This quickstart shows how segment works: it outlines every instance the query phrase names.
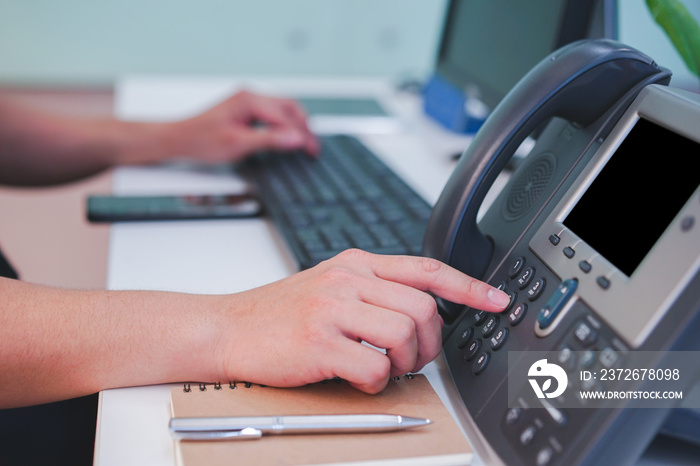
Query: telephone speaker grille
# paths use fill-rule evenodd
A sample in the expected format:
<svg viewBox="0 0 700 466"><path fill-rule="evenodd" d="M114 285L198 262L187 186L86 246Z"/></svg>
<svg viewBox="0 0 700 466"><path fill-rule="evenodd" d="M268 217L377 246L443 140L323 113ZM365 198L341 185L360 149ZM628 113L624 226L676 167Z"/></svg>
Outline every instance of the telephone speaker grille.
<svg viewBox="0 0 700 466"><path fill-rule="evenodd" d="M521 217L530 210L544 192L556 167L556 159L552 153L543 153L517 171L511 184L511 188L503 208L503 214L506 220L513 221Z"/></svg>

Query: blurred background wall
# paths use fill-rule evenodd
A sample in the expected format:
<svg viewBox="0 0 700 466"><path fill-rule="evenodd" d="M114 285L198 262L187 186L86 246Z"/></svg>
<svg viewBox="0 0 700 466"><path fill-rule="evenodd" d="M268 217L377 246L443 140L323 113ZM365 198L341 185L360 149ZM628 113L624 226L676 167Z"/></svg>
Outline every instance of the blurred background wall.
<svg viewBox="0 0 700 466"><path fill-rule="evenodd" d="M0 81L14 83L74 83L105 84L126 73L153 73L303 75L356 75L393 76L424 73L432 65L445 8L444 0L86 0L0 0Z"/></svg>
<svg viewBox="0 0 700 466"><path fill-rule="evenodd" d="M0 85L108 85L124 74L143 73L213 74L387 76L395 79L424 77L433 65L446 4L444 0L92 0L0 0ZM618 5L618 28L620 40L638 48L672 69L684 85L695 86L697 80L691 77L663 33L649 16L644 0L619 0ZM696 18L700 16L700 1L683 0Z"/></svg>

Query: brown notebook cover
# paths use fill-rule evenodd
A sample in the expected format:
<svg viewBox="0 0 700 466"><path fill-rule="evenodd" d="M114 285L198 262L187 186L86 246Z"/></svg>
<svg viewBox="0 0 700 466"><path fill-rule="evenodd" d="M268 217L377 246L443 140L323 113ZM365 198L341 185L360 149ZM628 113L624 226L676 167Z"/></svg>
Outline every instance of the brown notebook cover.
<svg viewBox="0 0 700 466"><path fill-rule="evenodd" d="M394 432L370 433L291 435L267 435L255 440L201 441L175 441L177 463L184 466L209 466L238 464L277 465L361 464L402 465L415 464L462 465L471 463L472 450L461 431L423 374L391 379L385 391L375 395L369 395L356 390L343 381L329 381L296 388L276 388L238 383L232 389L230 384L207 384L204 391L199 384L192 384L189 392L181 386L171 390L172 417L240 416L328 414L392 414L430 419L434 422L428 426Z"/></svg>

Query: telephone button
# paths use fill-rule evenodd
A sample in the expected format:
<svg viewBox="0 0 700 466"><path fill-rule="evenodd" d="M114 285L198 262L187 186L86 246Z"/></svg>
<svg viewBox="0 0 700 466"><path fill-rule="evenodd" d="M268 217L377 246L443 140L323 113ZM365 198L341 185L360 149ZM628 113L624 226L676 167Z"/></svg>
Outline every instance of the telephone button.
<svg viewBox="0 0 700 466"><path fill-rule="evenodd" d="M582 353L582 354L579 362L580 366L586 368L591 366L595 361L595 353L591 350L587 350Z"/></svg>
<svg viewBox="0 0 700 466"><path fill-rule="evenodd" d="M507 410L505 418L506 424L511 425L515 424L522 416L522 408L518 407L514 407Z"/></svg>
<svg viewBox="0 0 700 466"><path fill-rule="evenodd" d="M545 409L552 419L557 425L561 427L565 426L568 422L568 416L564 411L559 408L553 406L552 404L545 400L541 400L542 403Z"/></svg>
<svg viewBox="0 0 700 466"><path fill-rule="evenodd" d="M563 250L564 255L568 258L570 259L574 257L575 255L575 251L573 248L566 246Z"/></svg>
<svg viewBox="0 0 700 466"><path fill-rule="evenodd" d="M549 464L553 456L553 451L551 447L546 446L541 449L538 453L536 457L536 466L545 466Z"/></svg>
<svg viewBox="0 0 700 466"><path fill-rule="evenodd" d="M465 361L469 361L474 358L474 357L481 348L481 340L477 339L475 339L468 345L466 350L464 354L464 359Z"/></svg>
<svg viewBox="0 0 700 466"><path fill-rule="evenodd" d="M525 259L522 257L518 257L510 268L508 272L509 278L513 278L519 274L523 267L525 263Z"/></svg>
<svg viewBox="0 0 700 466"><path fill-rule="evenodd" d="M613 367L618 360L618 356L616 352L610 347L606 347L599 355L599 360L605 368L609 368Z"/></svg>
<svg viewBox="0 0 700 466"><path fill-rule="evenodd" d="M509 312L514 305L517 299L517 293L513 292L509 292L508 295L510 299L509 303L506 307L501 313L505 313Z"/></svg>
<svg viewBox="0 0 700 466"><path fill-rule="evenodd" d="M483 327L481 328L482 336L487 338L492 335L498 325L499 321L499 316L491 315L486 321Z"/></svg>
<svg viewBox="0 0 700 466"><path fill-rule="evenodd" d="M585 273L590 273L591 269L592 271L592 266L589 261L583 260L578 263L580 270L581 270Z"/></svg>
<svg viewBox="0 0 700 466"><path fill-rule="evenodd" d="M551 244L555 246L559 244L561 240L560 236L555 234L553 234L549 236L549 240Z"/></svg>
<svg viewBox="0 0 700 466"><path fill-rule="evenodd" d="M541 329L545 329L550 326L559 313L566 305L573 296L577 288L578 283L576 279L567 279L560 284L547 302L542 308L538 316L538 324Z"/></svg>
<svg viewBox="0 0 700 466"><path fill-rule="evenodd" d="M577 340L584 346L589 346L593 344L597 339L598 335L597 331L585 322L580 322L574 330L574 335Z"/></svg>
<svg viewBox="0 0 700 466"><path fill-rule="evenodd" d="M518 286L521 290L527 287L532 281L535 274L535 270L531 267L527 267L518 277L516 280Z"/></svg>
<svg viewBox="0 0 700 466"><path fill-rule="evenodd" d="M508 337L509 333L508 328L501 328L491 339L491 348L496 351L503 347Z"/></svg>
<svg viewBox="0 0 700 466"><path fill-rule="evenodd" d="M688 217L683 218L681 222L681 231L686 232L692 230L693 227L695 223L695 218L691 216L686 216Z"/></svg>
<svg viewBox="0 0 700 466"><path fill-rule="evenodd" d="M540 278L535 280L533 284L528 289L526 293L530 301L534 301L541 295L545 288L546 282L544 278Z"/></svg>
<svg viewBox="0 0 700 466"><path fill-rule="evenodd" d="M473 318L474 322L473 322L476 326L480 325L485 321L487 316L487 312L483 311L478 311L474 314Z"/></svg>
<svg viewBox="0 0 700 466"><path fill-rule="evenodd" d="M524 303L520 303L510 312L508 317L510 322L511 326L517 326L523 319L527 311L527 305Z"/></svg>
<svg viewBox="0 0 700 466"><path fill-rule="evenodd" d="M557 355L557 360L560 366L562 366L567 372L571 370L575 367L576 357L573 349L569 345L564 345L559 351Z"/></svg>
<svg viewBox="0 0 700 466"><path fill-rule="evenodd" d="M486 352L482 352L477 358L474 362L472 369L474 375L479 375L484 372L490 361L490 353Z"/></svg>
<svg viewBox="0 0 700 466"><path fill-rule="evenodd" d="M471 339L471 336L472 338L474 332L473 327L470 326L463 330L458 344L458 349L462 349L466 347Z"/></svg>
<svg viewBox="0 0 700 466"><path fill-rule="evenodd" d="M522 432L520 436L520 441L522 445L529 445L534 439L537 432L537 430L535 426L530 426L525 429Z"/></svg>

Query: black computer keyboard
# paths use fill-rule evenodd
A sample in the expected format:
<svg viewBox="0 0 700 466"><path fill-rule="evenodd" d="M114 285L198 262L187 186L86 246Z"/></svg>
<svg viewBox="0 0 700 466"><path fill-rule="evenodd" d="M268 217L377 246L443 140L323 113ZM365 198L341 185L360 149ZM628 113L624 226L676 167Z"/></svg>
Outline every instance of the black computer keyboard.
<svg viewBox="0 0 700 466"><path fill-rule="evenodd" d="M421 251L424 232L431 210L431 206L416 193L356 138L345 135L321 136L321 154L316 160L303 153L282 154L276 153L257 154L239 167L240 171L255 187L268 215L274 222L293 252L301 269L309 268L349 248L359 248L373 253L418 255Z"/></svg>

